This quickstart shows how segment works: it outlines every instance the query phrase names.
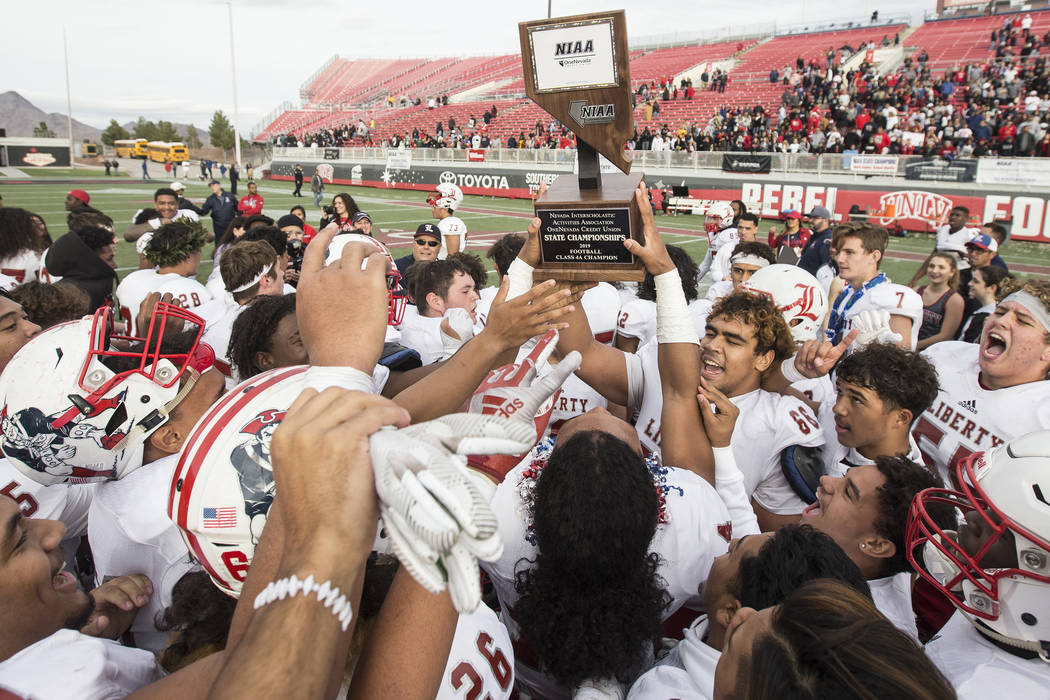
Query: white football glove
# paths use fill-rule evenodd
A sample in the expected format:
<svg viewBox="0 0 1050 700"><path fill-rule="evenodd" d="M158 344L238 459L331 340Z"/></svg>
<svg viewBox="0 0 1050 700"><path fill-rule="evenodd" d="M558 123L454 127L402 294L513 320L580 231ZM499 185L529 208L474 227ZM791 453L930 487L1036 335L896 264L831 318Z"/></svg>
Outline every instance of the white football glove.
<svg viewBox="0 0 1050 700"><path fill-rule="evenodd" d="M897 344L902 340L902 336L891 329L889 324L891 315L887 310L867 310L861 312L851 320L851 329L857 329L859 333L852 345L851 350L857 350L872 342Z"/></svg>
<svg viewBox="0 0 1050 700"><path fill-rule="evenodd" d="M480 601L479 572L476 559L495 560L502 552L497 520L486 497L474 481L483 477L472 475L466 466L466 454L517 453L531 449L536 437L532 425L491 415L451 414L435 420L397 430L384 429L370 436L370 450L381 514L393 550L403 565L424 588L437 594L448 586L456 609L460 612L471 612Z"/></svg>
<svg viewBox="0 0 1050 700"><path fill-rule="evenodd" d="M456 308L448 309L440 326L443 351L442 360L450 358L468 341L473 337L473 324L469 312L462 308Z"/></svg>

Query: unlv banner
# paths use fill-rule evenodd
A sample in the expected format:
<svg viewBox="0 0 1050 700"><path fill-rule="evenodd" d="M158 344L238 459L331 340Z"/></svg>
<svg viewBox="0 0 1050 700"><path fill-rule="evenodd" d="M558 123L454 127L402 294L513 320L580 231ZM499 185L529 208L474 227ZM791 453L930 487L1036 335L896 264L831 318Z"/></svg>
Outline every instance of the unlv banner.
<svg viewBox="0 0 1050 700"><path fill-rule="evenodd" d="M723 157L722 170L728 172L767 173L771 172L771 156L766 155L750 154L727 153Z"/></svg>

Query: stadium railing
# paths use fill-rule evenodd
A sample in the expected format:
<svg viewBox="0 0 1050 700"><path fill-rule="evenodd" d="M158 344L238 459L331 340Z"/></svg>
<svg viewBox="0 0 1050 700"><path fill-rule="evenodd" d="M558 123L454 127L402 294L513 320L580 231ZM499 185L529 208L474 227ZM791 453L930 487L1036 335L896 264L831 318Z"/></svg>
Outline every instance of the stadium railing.
<svg viewBox="0 0 1050 700"><path fill-rule="evenodd" d="M724 155L749 157L768 156L771 160L770 168L772 173L800 173L822 175L853 175L860 179L876 174L883 177L905 178L907 164L932 159L925 156L897 156L895 171L878 173L859 171L852 167L853 154L738 153L715 151L633 151L633 167L653 169L679 169L685 171L721 171ZM485 149L484 163L519 164L545 164L571 166L575 159L575 149L491 149ZM455 163L472 161L469 150L453 149L409 148L413 161L433 163ZM340 149L340 161L363 162L385 162L388 153L397 153L396 149L354 147ZM323 161L329 148L303 148L275 147L273 158L301 161Z"/></svg>

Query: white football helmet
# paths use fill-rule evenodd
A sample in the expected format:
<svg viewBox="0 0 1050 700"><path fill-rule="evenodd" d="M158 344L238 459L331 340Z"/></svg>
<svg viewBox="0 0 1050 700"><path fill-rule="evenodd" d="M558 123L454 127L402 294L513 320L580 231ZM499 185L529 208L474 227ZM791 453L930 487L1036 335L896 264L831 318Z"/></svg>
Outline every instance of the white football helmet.
<svg viewBox="0 0 1050 700"><path fill-rule="evenodd" d="M740 285L741 290L769 296L782 313L796 343L800 343L817 338L821 331L821 324L828 310L828 297L823 287L813 275L794 265L774 264L758 270L747 280Z"/></svg>
<svg viewBox="0 0 1050 700"><path fill-rule="evenodd" d="M447 209L451 211L457 209L464 199L464 195L460 187L453 183L442 183L436 186L436 193L431 194L427 200L428 204Z"/></svg>
<svg viewBox="0 0 1050 700"><path fill-rule="evenodd" d="M141 466L145 441L192 388L200 374L215 361L211 347L199 342L205 321L176 305L157 303L144 338L117 335L112 332L112 307L102 307L92 316L59 325L38 334L16 353L0 377L0 393L5 401L0 417L2 451L21 472L45 485L118 479ZM171 324L185 326L176 344L172 342Z"/></svg>
<svg viewBox="0 0 1050 700"><path fill-rule="evenodd" d="M717 201L709 205L706 212L705 227L707 231L719 231L727 228L733 225L734 214L731 206L729 202L721 201Z"/></svg>
<svg viewBox="0 0 1050 700"><path fill-rule="evenodd" d="M257 375L239 385L209 409L193 428L182 449L169 494L168 515L178 527L189 549L219 588L235 598L239 594L275 493L270 454L270 441L288 408L304 389L303 376L307 366L281 368Z"/></svg>
<svg viewBox="0 0 1050 700"><path fill-rule="evenodd" d="M984 453L973 454L959 461L955 471L960 490L928 489L918 494L912 502L907 531L907 557L918 572L945 595L983 631L1006 638L998 640L1039 653L1043 661L1050 662L1050 429L1016 438ZM953 508L966 519L959 532L941 528L930 514L932 504ZM1002 569L1004 557L1011 564Z"/></svg>
<svg viewBox="0 0 1050 700"><path fill-rule="evenodd" d="M388 309L388 325L397 326L401 324L407 304L407 296L403 288L401 275L388 249L383 243L368 235L351 233L334 235L325 255L326 265L342 257L343 248L349 243L353 242L362 243L379 249L388 260L388 266L386 277L389 304Z"/></svg>

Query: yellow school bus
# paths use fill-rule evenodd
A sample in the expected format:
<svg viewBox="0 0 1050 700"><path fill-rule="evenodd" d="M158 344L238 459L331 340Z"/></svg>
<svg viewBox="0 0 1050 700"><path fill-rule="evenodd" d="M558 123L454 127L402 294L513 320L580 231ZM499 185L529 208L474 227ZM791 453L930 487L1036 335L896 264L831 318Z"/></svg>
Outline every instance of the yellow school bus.
<svg viewBox="0 0 1050 700"><path fill-rule="evenodd" d="M147 139L126 139L124 140L115 140L114 143L115 154L117 157L148 158Z"/></svg>
<svg viewBox="0 0 1050 700"><path fill-rule="evenodd" d="M180 142L148 142L149 159L154 162L163 163L167 161L175 163L183 162L188 160L188 152L185 145Z"/></svg>

